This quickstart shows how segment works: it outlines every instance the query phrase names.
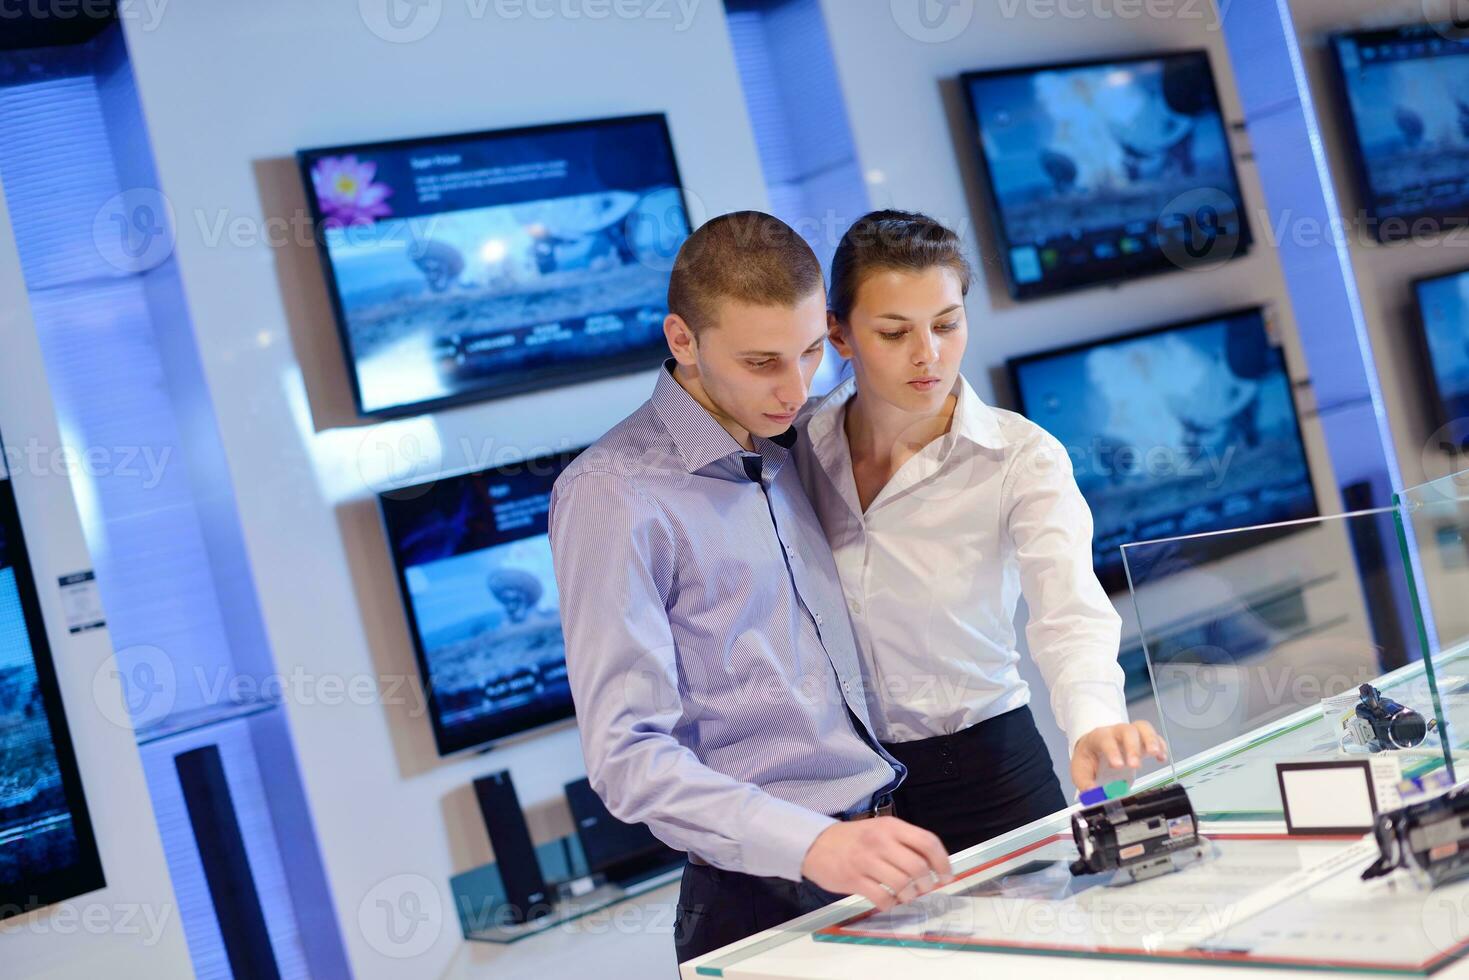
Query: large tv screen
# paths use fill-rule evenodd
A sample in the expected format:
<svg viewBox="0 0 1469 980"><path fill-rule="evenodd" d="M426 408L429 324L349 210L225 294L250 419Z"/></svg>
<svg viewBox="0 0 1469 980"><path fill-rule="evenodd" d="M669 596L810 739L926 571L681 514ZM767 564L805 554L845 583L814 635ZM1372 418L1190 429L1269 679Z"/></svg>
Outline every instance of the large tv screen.
<svg viewBox="0 0 1469 980"><path fill-rule="evenodd" d="M1330 39L1345 101L1348 136L1352 140L1364 215L1378 240L1388 242L1434 234L1462 226L1469 217L1469 61L1469 41L1462 32L1421 24L1399 28L1340 34Z"/></svg>
<svg viewBox="0 0 1469 980"><path fill-rule="evenodd" d="M553 482L577 452L564 452L381 494L380 504L428 702L438 749L443 756L572 716L573 710L548 533L549 500Z"/></svg>
<svg viewBox="0 0 1469 980"><path fill-rule="evenodd" d="M1461 272L1418 280L1414 285L1421 333L1421 345L1426 355L1428 387L1439 426L1447 425L1454 420L1469 417L1469 269Z"/></svg>
<svg viewBox="0 0 1469 980"><path fill-rule="evenodd" d="M1010 295L1023 299L1161 272L1215 264L1245 254L1252 241L1207 53L1192 51L1154 56L968 73L962 79L977 137Z"/></svg>
<svg viewBox="0 0 1469 980"><path fill-rule="evenodd" d="M663 331L669 270L690 226L666 120L660 114L482 133L304 150L297 154L317 228L330 294L348 360L359 414L385 418L656 366L666 355Z"/></svg>
<svg viewBox="0 0 1469 980"><path fill-rule="evenodd" d="M1009 369L1021 412L1055 436L1070 453L1078 484L1094 516L1094 566L1109 592L1127 587L1120 549L1126 543L1295 520L1319 514L1283 354L1269 339L1261 309L1237 311L1012 360Z"/></svg>
<svg viewBox="0 0 1469 980"><path fill-rule="evenodd" d="M0 453L0 920L105 887L105 880L63 707L13 492Z"/></svg>

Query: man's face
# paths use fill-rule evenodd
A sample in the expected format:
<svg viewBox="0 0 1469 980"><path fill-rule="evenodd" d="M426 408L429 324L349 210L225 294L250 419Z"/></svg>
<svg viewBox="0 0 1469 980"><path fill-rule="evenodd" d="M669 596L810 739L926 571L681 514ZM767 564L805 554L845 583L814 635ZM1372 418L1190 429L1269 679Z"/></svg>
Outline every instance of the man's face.
<svg viewBox="0 0 1469 980"><path fill-rule="evenodd" d="M824 351L826 300L824 290L819 287L793 307L751 305L724 298L719 302L714 323L704 325L693 346L693 355L702 387L719 412L752 435L770 438L788 430L803 405Z"/></svg>

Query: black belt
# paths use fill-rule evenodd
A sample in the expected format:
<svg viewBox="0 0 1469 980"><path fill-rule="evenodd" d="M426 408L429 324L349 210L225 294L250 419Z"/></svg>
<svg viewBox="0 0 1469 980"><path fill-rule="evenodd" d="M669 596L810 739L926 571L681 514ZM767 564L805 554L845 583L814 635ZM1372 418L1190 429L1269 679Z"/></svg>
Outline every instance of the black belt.
<svg viewBox="0 0 1469 980"><path fill-rule="evenodd" d="M868 819L883 816L893 816L895 807L891 793L885 793L875 798L863 809L850 813L832 815L833 819L846 822ZM709 862L692 853L687 853L687 859L689 864L697 866L711 866Z"/></svg>

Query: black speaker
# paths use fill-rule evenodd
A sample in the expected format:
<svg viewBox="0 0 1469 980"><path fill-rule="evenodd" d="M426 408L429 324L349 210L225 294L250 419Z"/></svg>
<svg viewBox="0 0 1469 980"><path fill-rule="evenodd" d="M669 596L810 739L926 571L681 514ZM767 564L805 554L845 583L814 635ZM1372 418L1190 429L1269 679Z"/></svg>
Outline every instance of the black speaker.
<svg viewBox="0 0 1469 980"><path fill-rule="evenodd" d="M501 771L475 780L473 784L506 894L507 922L519 923L543 916L551 911L552 905L524 816L509 771Z"/></svg>
<svg viewBox="0 0 1469 980"><path fill-rule="evenodd" d="M178 754L174 761L185 805L191 824L232 976L258 980L279 980L280 974L273 952L266 924L218 746L210 744Z"/></svg>
<svg viewBox="0 0 1469 980"><path fill-rule="evenodd" d="M663 845L644 824L626 824L612 816L585 778L568 784L564 788L579 840L591 871L604 873L610 881L626 885L661 872L684 861L686 855Z"/></svg>

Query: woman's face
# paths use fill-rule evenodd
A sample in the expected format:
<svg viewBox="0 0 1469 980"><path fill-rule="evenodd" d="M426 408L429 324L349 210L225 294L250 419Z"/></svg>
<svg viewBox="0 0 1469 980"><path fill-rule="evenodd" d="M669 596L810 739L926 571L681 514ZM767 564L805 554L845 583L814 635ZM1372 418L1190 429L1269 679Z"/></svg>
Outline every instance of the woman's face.
<svg viewBox="0 0 1469 980"><path fill-rule="evenodd" d="M860 393L910 413L933 414L939 412L957 382L968 334L960 280L955 272L944 266L934 266L920 272L884 270L869 273L860 284L852 310L845 325L829 319L829 337L840 354L851 361Z"/></svg>

